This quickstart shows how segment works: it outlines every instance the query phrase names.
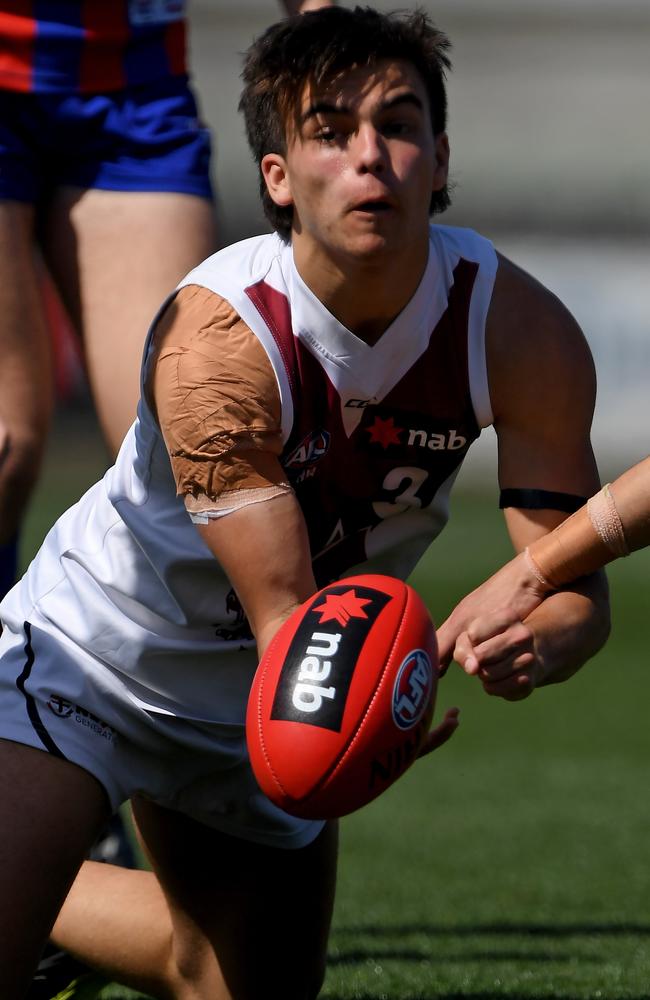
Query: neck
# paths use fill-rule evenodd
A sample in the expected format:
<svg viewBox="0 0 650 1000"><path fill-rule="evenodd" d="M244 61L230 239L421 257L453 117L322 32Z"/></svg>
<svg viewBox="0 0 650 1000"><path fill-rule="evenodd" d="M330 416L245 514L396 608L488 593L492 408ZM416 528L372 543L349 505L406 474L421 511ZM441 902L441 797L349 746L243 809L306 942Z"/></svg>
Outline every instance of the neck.
<svg viewBox="0 0 650 1000"><path fill-rule="evenodd" d="M329 311L349 330L369 345L375 344L411 299L423 276L428 261L428 243L415 252L400 254L397 260L393 254L390 259L349 259L339 261L323 252L322 248L313 249L305 245L303 241L293 239L294 261L298 272L310 289Z"/></svg>

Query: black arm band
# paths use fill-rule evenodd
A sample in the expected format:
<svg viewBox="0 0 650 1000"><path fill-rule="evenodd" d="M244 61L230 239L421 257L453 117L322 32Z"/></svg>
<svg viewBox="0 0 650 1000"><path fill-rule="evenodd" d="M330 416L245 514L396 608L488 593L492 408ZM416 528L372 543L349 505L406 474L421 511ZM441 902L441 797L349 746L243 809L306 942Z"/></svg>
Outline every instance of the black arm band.
<svg viewBox="0 0 650 1000"><path fill-rule="evenodd" d="M569 514L575 512L586 503L587 498L566 493L534 489L503 489L500 494L499 509L512 507L531 510L544 509L558 510Z"/></svg>

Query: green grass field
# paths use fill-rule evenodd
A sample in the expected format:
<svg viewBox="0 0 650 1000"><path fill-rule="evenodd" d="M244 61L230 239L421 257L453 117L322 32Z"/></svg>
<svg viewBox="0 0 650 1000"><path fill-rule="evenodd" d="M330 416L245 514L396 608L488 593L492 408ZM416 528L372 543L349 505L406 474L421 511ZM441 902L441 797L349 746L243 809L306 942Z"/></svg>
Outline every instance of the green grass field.
<svg viewBox="0 0 650 1000"><path fill-rule="evenodd" d="M460 705L463 723L450 745L418 764L377 802L343 821L339 889L323 1000L499 1000L506 997L530 1000L618 1000L650 997L650 806L648 799L650 681L646 649L650 638L650 550L614 565L610 572L613 604L613 634L605 650L570 682L539 691L525 703L509 704L486 698L477 682L452 669L439 689L438 708ZM459 597L507 557L509 549L493 495L460 494L452 500L452 522L413 578L439 622ZM26 556L56 513L104 468L104 455L92 432L82 434L67 422L64 442L55 439L39 493L31 511L25 547ZM104 1000L136 997L136 993L108 984L98 994Z"/></svg>

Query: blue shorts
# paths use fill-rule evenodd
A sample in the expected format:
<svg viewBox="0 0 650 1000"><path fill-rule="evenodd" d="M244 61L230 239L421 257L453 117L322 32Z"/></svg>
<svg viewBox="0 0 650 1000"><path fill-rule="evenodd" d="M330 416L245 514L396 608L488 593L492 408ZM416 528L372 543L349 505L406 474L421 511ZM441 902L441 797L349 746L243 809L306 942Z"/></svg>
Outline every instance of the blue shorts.
<svg viewBox="0 0 650 1000"><path fill-rule="evenodd" d="M63 186L121 191L174 192L212 198L210 175L211 144L209 131L199 120L196 101L185 77L172 77L161 81L103 95L50 95L0 92L0 198L35 203L44 199L56 188Z"/></svg>

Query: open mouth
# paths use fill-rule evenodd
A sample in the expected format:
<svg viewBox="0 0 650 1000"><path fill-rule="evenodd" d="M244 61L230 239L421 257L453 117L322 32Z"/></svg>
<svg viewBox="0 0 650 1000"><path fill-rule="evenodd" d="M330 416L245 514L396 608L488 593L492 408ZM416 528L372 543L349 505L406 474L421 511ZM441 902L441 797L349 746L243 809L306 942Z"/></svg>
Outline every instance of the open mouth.
<svg viewBox="0 0 650 1000"><path fill-rule="evenodd" d="M356 211L372 213L379 213L388 211L391 209L391 205L387 201L379 200L368 200L354 207Z"/></svg>

